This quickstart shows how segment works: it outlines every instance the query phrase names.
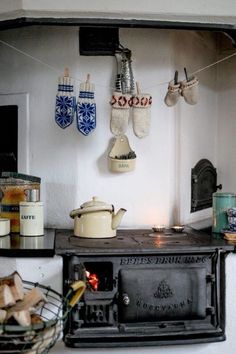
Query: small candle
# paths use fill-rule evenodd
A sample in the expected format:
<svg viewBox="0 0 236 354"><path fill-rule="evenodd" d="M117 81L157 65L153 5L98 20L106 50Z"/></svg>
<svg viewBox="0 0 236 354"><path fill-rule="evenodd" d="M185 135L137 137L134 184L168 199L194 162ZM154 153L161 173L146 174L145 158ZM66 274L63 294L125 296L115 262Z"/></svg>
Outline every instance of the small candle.
<svg viewBox="0 0 236 354"><path fill-rule="evenodd" d="M164 232L165 228L165 226L163 225L154 225L154 227L152 228L154 232Z"/></svg>
<svg viewBox="0 0 236 354"><path fill-rule="evenodd" d="M179 233L183 231L184 230L184 226L179 225L175 225L177 226L174 226L171 228L174 232L178 232Z"/></svg>

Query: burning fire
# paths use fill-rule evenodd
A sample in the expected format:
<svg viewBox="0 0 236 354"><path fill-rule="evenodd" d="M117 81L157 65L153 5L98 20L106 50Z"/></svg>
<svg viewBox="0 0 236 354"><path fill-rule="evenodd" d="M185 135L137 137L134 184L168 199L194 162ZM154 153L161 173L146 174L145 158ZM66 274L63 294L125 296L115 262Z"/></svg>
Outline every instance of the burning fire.
<svg viewBox="0 0 236 354"><path fill-rule="evenodd" d="M98 278L96 274L95 273L91 273L88 271L86 271L86 275L88 282L92 288L92 289L96 291L97 290L98 290L99 279Z"/></svg>

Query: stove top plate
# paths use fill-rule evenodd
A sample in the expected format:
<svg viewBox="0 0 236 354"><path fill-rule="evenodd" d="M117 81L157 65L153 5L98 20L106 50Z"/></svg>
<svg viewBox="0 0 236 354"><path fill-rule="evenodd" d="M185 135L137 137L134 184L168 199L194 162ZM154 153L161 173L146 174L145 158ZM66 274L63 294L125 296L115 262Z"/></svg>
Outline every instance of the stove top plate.
<svg viewBox="0 0 236 354"><path fill-rule="evenodd" d="M222 238L224 236L215 236L206 234L186 227L183 233L170 232L164 233L155 233L150 229L128 229L118 230L117 236L113 238L96 239L88 238L81 238L73 235L73 230L56 230L56 235L55 246L56 254L74 253L85 254L93 252L100 254L107 254L112 252L114 254L125 254L142 253L147 251L152 253L162 252L166 252L170 253L178 251L186 252L193 251L214 250L217 248L221 248L230 251L234 251L235 245L231 244Z"/></svg>

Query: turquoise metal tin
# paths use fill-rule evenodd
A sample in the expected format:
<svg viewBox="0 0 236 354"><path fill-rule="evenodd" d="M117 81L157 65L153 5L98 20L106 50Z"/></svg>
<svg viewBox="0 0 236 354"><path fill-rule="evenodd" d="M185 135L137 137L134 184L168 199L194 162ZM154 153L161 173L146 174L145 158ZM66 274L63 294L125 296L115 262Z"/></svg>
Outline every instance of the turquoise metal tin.
<svg viewBox="0 0 236 354"><path fill-rule="evenodd" d="M230 208L236 207L236 194L232 193L216 192L217 193L213 193L213 219L212 232L215 233L221 233L222 229L227 229L228 227L228 221L227 210Z"/></svg>

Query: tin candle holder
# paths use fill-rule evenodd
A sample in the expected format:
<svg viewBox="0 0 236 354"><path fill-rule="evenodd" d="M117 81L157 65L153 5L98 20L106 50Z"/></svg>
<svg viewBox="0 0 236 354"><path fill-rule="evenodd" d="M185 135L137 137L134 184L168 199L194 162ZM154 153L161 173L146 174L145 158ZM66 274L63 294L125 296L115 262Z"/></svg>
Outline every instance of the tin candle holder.
<svg viewBox="0 0 236 354"><path fill-rule="evenodd" d="M161 233L165 231L165 226L163 225L154 225L154 227L152 227L152 229L154 232L158 232Z"/></svg>
<svg viewBox="0 0 236 354"><path fill-rule="evenodd" d="M172 229L172 230L177 233L182 233L184 229L184 226L182 225L176 225L170 228Z"/></svg>

